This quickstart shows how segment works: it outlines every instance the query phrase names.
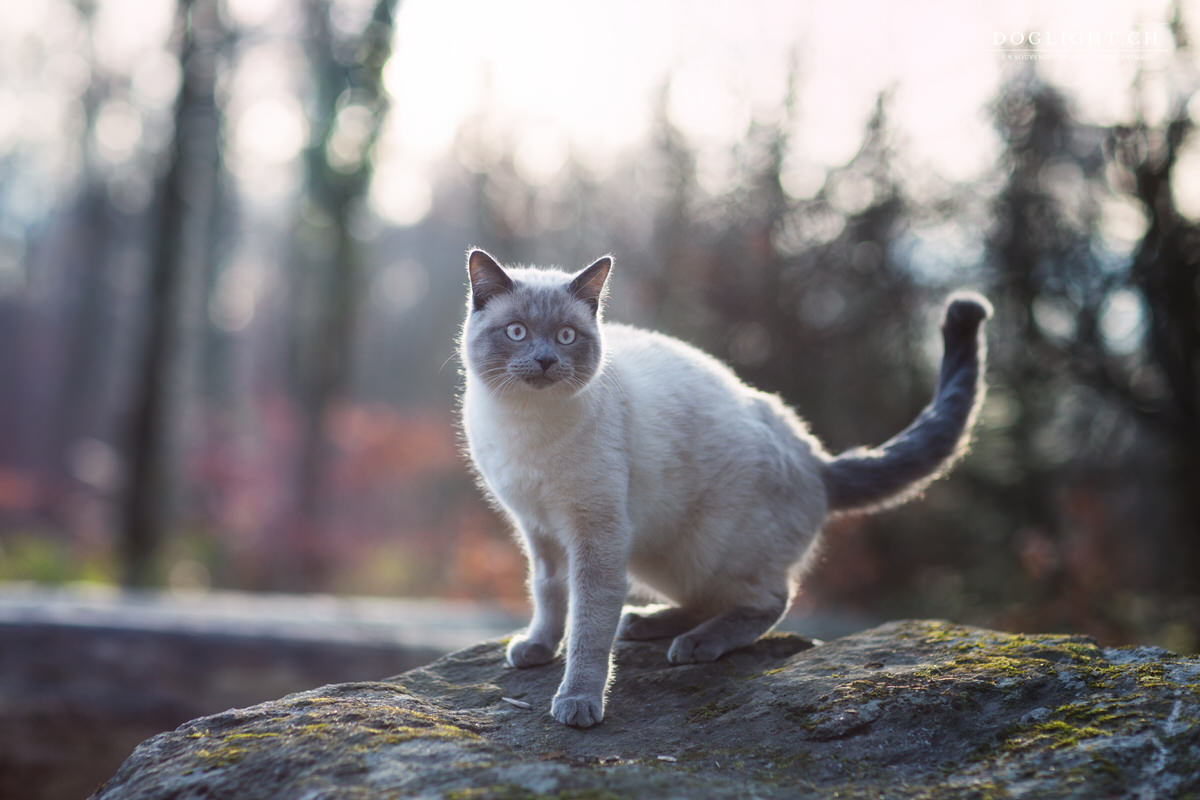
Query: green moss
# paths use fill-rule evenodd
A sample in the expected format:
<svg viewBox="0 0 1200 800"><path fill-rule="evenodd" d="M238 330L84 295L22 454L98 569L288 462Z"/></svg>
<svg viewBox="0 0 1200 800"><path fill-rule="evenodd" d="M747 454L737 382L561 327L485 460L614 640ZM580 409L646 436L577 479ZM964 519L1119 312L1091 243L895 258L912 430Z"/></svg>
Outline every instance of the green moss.
<svg viewBox="0 0 1200 800"><path fill-rule="evenodd" d="M445 800L529 800L537 796L523 787L510 784L481 787L473 787L448 791L443 796Z"/></svg>
<svg viewBox="0 0 1200 800"><path fill-rule="evenodd" d="M963 630L942 621L926 621L913 625L918 629L912 633L928 643L935 644L961 639L964 634Z"/></svg>
<svg viewBox="0 0 1200 800"><path fill-rule="evenodd" d="M969 675L998 681L1005 677L1019 681L1042 677L1080 681L1090 689L1104 691L1162 688L1172 685L1165 664L1155 663L1134 665L1114 664L1107 660L1102 649L1090 639L1078 636L1009 634L961 628L940 623L925 623L916 627L914 632L922 641L954 655L944 662L914 671L915 675L965 677ZM1000 683L1000 689L1013 684Z"/></svg>
<svg viewBox="0 0 1200 800"><path fill-rule="evenodd" d="M1030 676L1030 666L1042 667L1045 673L1054 674L1053 668L1037 659L1014 657L1013 655L988 653L967 655L951 660L944 665L943 672L969 672L977 674L996 675L1017 678L1026 678Z"/></svg>
<svg viewBox="0 0 1200 800"><path fill-rule="evenodd" d="M1083 725L1074 725L1064 720L1058 719L1020 727L1012 732L1006 740L1007 749L1016 750L1034 748L1055 750L1076 745L1081 739L1085 739L1111 735L1112 733L1093 726Z"/></svg>
<svg viewBox="0 0 1200 800"><path fill-rule="evenodd" d="M400 726L384 731L368 729L373 736L368 745L372 747L384 744L396 744L417 738L429 738L478 741L482 738L478 733L452 725L439 724L431 726Z"/></svg>
<svg viewBox="0 0 1200 800"><path fill-rule="evenodd" d="M535 793L514 783L482 787L473 787L448 791L443 796L445 800L621 800L620 795L600 789L571 789L553 794L545 794Z"/></svg>
<svg viewBox="0 0 1200 800"><path fill-rule="evenodd" d="M695 723L705 721L719 717L738 707L735 703L722 702L721 700L715 700L705 705L694 709L687 715L686 720L689 723Z"/></svg>
<svg viewBox="0 0 1200 800"><path fill-rule="evenodd" d="M1134 671L1138 684L1144 688L1159 688L1172 685L1167 678L1165 665L1158 663L1147 663L1135 665Z"/></svg>
<svg viewBox="0 0 1200 800"><path fill-rule="evenodd" d="M1131 727L1142 727L1145 723L1141 714L1130 707L1130 702L1137 699L1127 697L1119 700L1105 701L1094 701L1066 704L1052 710L1053 717L1071 724L1102 728L1114 732L1127 733L1132 732Z"/></svg>
<svg viewBox="0 0 1200 800"><path fill-rule="evenodd" d="M1011 796L1006 788L991 781L979 781L964 787L955 787L957 795L980 800L1002 800Z"/></svg>
<svg viewBox="0 0 1200 800"><path fill-rule="evenodd" d="M1083 637L1047 634L1043 635L1009 634L991 631L979 631L939 622L921 624L916 632L925 644L946 646L955 652L964 654L983 651L996 656L1006 656L1019 660L1030 658L1063 663L1089 663L1103 659L1103 653L1095 642Z"/></svg>
<svg viewBox="0 0 1200 800"><path fill-rule="evenodd" d="M775 766L781 771L792 773L810 768L816 762L816 758L811 752L803 751L781 756L773 759Z"/></svg>
<svg viewBox="0 0 1200 800"><path fill-rule="evenodd" d="M690 684L692 685L683 686L678 689L679 693L684 695L689 696L709 691L712 687L706 684Z"/></svg>
<svg viewBox="0 0 1200 800"><path fill-rule="evenodd" d="M827 796L839 798L839 800L879 800L883 798L902 797L908 800L1001 800L1012 797L1005 785L990 780L980 779L967 782L948 783L932 787L918 787L906 786L902 792L898 792L896 784L891 781L872 781L843 784L827 792L821 792L815 786L810 788L808 794L815 796Z"/></svg>
<svg viewBox="0 0 1200 800"><path fill-rule="evenodd" d="M256 741L281 737L283 733L275 732L240 732L227 734L215 742L212 747L199 748L194 753L202 768L215 768L240 762L244 756L253 750ZM192 734L188 738L204 738L208 733Z"/></svg>
<svg viewBox="0 0 1200 800"><path fill-rule="evenodd" d="M487 696L499 693L501 691L499 687L492 683L481 682L477 683L464 684L448 683L445 685L448 690L459 692L472 693Z"/></svg>
<svg viewBox="0 0 1200 800"><path fill-rule="evenodd" d="M360 753L416 739L432 739L476 741L483 737L466 725L458 724L451 718L427 711L397 705L366 702L352 698L314 697L285 703L301 711L293 717L256 720L230 732L214 734L208 729L185 733L185 739L199 740L192 753L197 768L206 769L228 766L251 756L262 747L278 748L307 739L317 738L318 744L304 746L303 750L325 747L346 749L351 753Z"/></svg>
<svg viewBox="0 0 1200 800"><path fill-rule="evenodd" d="M1004 655L975 654L909 670L896 672L884 671L835 686L830 696L832 703L855 705L866 701L891 699L899 695L910 695L912 691L950 693L962 699L982 691L1009 689L1024 681L1055 674L1053 666L1039 660L1026 660Z"/></svg>
<svg viewBox="0 0 1200 800"><path fill-rule="evenodd" d="M1100 773L1113 780L1120 780L1122 776L1122 772L1119 766L1110 759L1101 755L1092 755L1090 764L1096 772Z"/></svg>
<svg viewBox="0 0 1200 800"><path fill-rule="evenodd" d="M328 697L300 697L279 701L279 705L286 707L291 707L304 708L312 706L328 705L339 704L345 702L344 698Z"/></svg>
<svg viewBox="0 0 1200 800"><path fill-rule="evenodd" d="M242 733L232 733L223 738L226 741L232 741L250 739L258 739L278 737L284 734L278 732L246 732Z"/></svg>
<svg viewBox="0 0 1200 800"><path fill-rule="evenodd" d="M422 724L396 724L391 719L382 727L339 721L317 722L291 727L288 732L298 736L311 736L321 738L337 737L343 739L358 737L363 739L354 746L358 750L370 749L387 744L396 744L416 738L454 739L463 740L481 740L481 735L467 728L458 726L429 715L415 714L410 718Z"/></svg>

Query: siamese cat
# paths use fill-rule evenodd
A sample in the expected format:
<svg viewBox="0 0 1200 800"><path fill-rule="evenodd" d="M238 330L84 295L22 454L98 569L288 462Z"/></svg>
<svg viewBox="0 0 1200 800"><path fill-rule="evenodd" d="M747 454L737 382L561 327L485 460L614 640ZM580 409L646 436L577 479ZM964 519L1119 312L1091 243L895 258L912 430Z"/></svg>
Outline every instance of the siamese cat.
<svg viewBox="0 0 1200 800"><path fill-rule="evenodd" d="M750 388L720 361L670 336L603 321L604 290L614 260L608 255L574 275L554 269L506 268L481 249L468 253L470 293L460 344L466 379L461 411L470 456L486 489L515 525L529 561L533 615L529 627L508 643L507 661L521 669L549 663L566 637L565 672L550 709L555 719L570 726L589 727L602 721L614 639L673 639L666 658L673 664L707 662L754 642L778 622L789 607L799 569L827 517L844 512L877 510L904 502L920 492L962 455L984 394L982 322L992 314L988 300L975 293L955 293L946 304L943 326L945 352L934 400L910 426L880 447L830 455L779 397ZM621 611L631 584L665 601L663 605Z"/></svg>

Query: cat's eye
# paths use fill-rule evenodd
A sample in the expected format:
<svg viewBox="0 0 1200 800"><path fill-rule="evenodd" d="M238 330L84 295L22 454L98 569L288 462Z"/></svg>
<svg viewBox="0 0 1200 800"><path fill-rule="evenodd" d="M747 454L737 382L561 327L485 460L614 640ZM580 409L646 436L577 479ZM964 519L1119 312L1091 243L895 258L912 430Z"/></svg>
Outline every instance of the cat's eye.
<svg viewBox="0 0 1200 800"><path fill-rule="evenodd" d="M520 323L512 323L507 326L505 330L508 337L514 341L521 341L526 337L527 333L526 327Z"/></svg>
<svg viewBox="0 0 1200 800"><path fill-rule="evenodd" d="M575 330L568 326L563 326L557 333L556 338L559 343L563 345L570 345L576 340L577 334Z"/></svg>

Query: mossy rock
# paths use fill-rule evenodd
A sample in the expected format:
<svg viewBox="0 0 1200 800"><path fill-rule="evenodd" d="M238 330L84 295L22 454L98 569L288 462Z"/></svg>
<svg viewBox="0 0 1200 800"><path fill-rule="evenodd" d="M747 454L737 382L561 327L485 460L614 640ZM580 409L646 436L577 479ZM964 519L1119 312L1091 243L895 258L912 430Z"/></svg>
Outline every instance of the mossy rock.
<svg viewBox="0 0 1200 800"><path fill-rule="evenodd" d="M505 665L501 642L485 642L384 682L335 685L191 722L143 743L94 798L226 797L253 798L591 798L800 798L1200 797L1200 660L1152 648L1104 649L1082 637L1008 634L932 621L892 623L816 647L796 636L770 636L713 664L672 667L666 663L666 642L618 644L616 675L602 726L584 731L562 727L547 714L563 665L515 671Z"/></svg>

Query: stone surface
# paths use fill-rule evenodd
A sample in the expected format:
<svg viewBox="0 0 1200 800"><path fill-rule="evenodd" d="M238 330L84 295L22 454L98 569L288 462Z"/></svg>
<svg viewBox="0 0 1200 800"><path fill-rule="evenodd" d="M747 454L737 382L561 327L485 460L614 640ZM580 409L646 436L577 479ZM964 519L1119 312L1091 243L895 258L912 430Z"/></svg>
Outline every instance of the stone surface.
<svg viewBox="0 0 1200 800"><path fill-rule="evenodd" d="M533 798L1029 797L1186 797L1200 794L1200 660L1150 648L1104 650L1082 637L1007 634L922 620L889 624L815 647L797 636L775 635L711 664L673 667L666 663L667 642L618 644L616 677L603 725L583 732L558 725L547 714L562 662L522 671L506 667L499 640L468 648L385 682L338 684L194 721L144 742L94 798L113 798Z"/></svg>

